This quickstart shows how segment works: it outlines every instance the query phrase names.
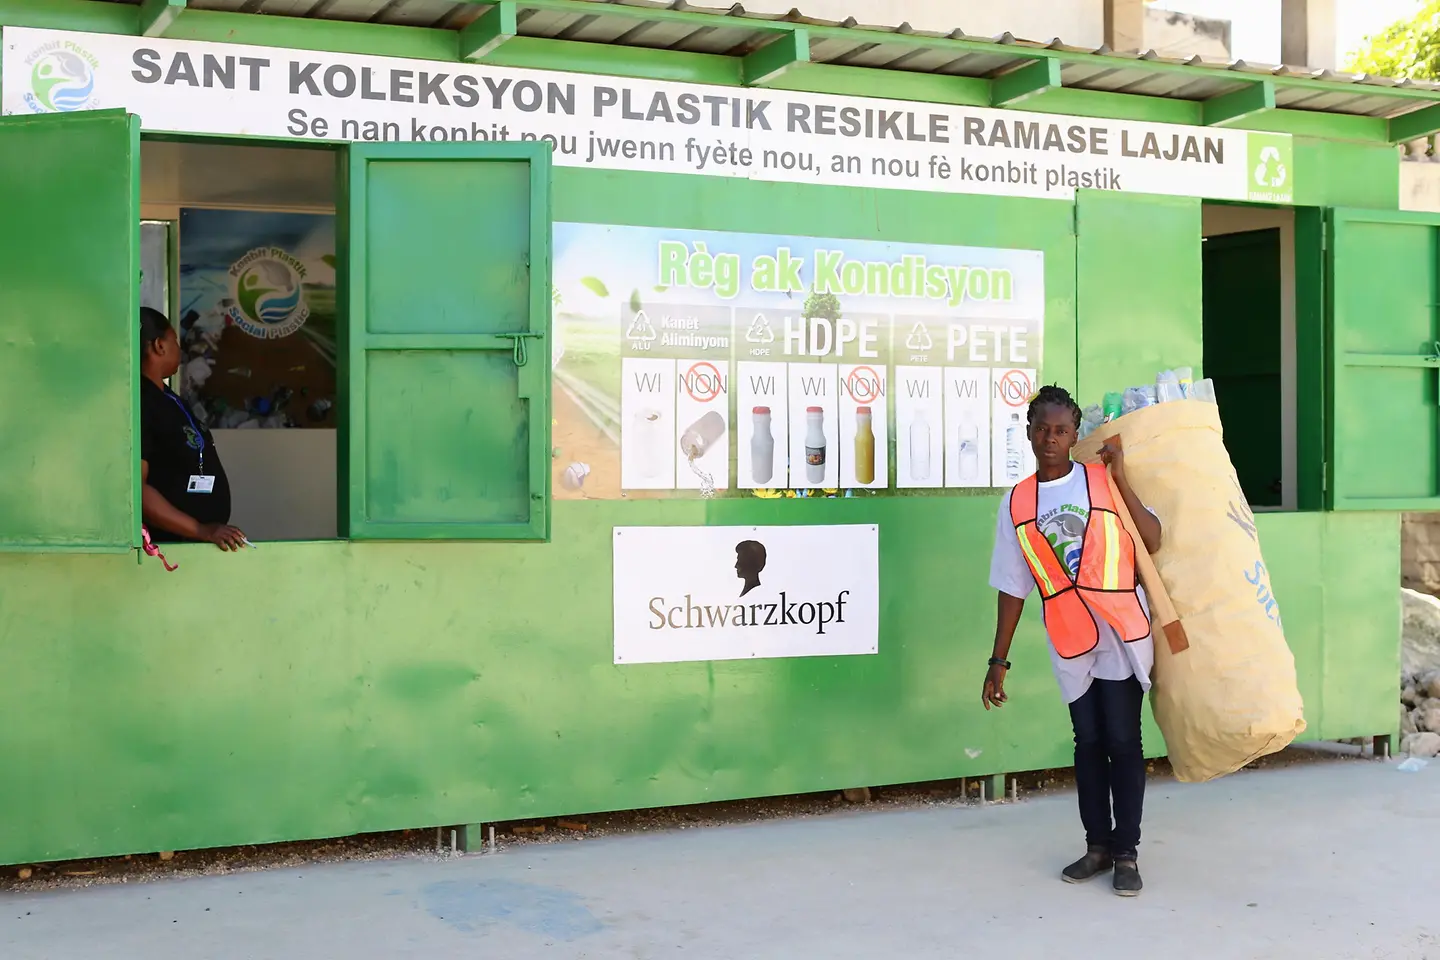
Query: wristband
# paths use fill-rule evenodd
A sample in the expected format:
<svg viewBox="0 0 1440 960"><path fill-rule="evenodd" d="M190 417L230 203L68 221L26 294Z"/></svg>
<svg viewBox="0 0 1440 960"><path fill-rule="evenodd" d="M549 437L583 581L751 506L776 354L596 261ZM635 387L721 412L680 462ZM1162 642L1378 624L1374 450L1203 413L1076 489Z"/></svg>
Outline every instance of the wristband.
<svg viewBox="0 0 1440 960"><path fill-rule="evenodd" d="M989 666L1000 666L1007 670L1011 669L1011 663L1007 660L996 657L991 657L989 660Z"/></svg>

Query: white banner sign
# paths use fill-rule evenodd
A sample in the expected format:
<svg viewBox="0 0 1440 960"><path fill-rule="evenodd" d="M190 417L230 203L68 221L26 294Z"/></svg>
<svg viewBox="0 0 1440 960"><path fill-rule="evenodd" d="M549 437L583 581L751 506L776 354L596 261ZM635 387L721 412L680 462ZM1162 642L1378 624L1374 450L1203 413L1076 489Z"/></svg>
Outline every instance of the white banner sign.
<svg viewBox="0 0 1440 960"><path fill-rule="evenodd" d="M122 107L140 116L144 130L338 141L406 141L549 140L559 166L687 174L878 188L1067 199L1082 188L1284 203L1294 200L1292 140L1283 135L762 89L725 87L241 45L6 27L3 37L3 111L8 114Z"/></svg>
<svg viewBox="0 0 1440 960"><path fill-rule="evenodd" d="M618 527L614 529L614 662L620 664L871 654L878 651L879 595L878 527L873 525L760 527Z"/></svg>

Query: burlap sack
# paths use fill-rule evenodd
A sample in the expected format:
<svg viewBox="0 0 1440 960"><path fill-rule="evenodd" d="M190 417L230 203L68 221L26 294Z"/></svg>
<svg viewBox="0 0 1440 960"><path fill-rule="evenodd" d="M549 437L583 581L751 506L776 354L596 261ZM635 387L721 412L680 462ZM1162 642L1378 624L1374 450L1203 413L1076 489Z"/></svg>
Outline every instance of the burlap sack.
<svg viewBox="0 0 1440 960"><path fill-rule="evenodd" d="M1224 445L1217 406L1203 401L1177 401L1139 410L1105 425L1075 447L1075 460L1094 462L1103 443L1117 434L1123 446L1127 475L1137 496L1158 515L1163 525L1163 547L1153 560L1161 585L1147 584L1155 627L1156 659L1151 700L1177 778L1185 782L1201 782L1233 772L1258 758L1286 748L1305 728L1293 657L1284 639L1280 610L1273 597L1254 522ZM1165 623L1178 616L1179 625Z"/></svg>

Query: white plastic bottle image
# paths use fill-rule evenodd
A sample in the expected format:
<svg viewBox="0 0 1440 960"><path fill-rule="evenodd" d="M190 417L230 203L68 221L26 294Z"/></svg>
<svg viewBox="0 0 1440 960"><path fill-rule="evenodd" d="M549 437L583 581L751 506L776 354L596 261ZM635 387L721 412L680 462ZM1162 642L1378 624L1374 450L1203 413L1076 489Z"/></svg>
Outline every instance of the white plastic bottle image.
<svg viewBox="0 0 1440 960"><path fill-rule="evenodd" d="M774 473L774 458L775 446L772 429L772 419L770 407L758 406L753 409L753 432L751 440L751 454L752 476L754 483L762 485L767 484L772 480Z"/></svg>
<svg viewBox="0 0 1440 960"><path fill-rule="evenodd" d="M1005 479L1008 484L1016 484L1022 479L1021 474L1024 462L1023 445L1026 439L1019 413L1012 413L1005 435L1005 457L1004 461Z"/></svg>
<svg viewBox="0 0 1440 960"><path fill-rule="evenodd" d="M725 435L726 427L724 418L717 412L712 410L704 414L687 428L681 436L679 444L681 454L691 461L703 458L716 442Z"/></svg>
<svg viewBox="0 0 1440 960"><path fill-rule="evenodd" d="M822 407L812 406L807 408L806 418L807 426L805 441L806 479L810 484L822 484L825 478L827 455L827 443L824 428L824 411Z"/></svg>
<svg viewBox="0 0 1440 960"><path fill-rule="evenodd" d="M659 477L664 469L665 428L663 414L655 408L645 408L636 412L632 420L632 432L631 443L635 453L635 462L640 475L647 479L654 479Z"/></svg>
<svg viewBox="0 0 1440 960"><path fill-rule="evenodd" d="M972 420L966 419L959 425L957 434L958 450L959 482L963 485L976 485L979 481L979 428Z"/></svg>
<svg viewBox="0 0 1440 960"><path fill-rule="evenodd" d="M923 409L916 409L910 428L910 475L913 480L929 480L931 472L931 429Z"/></svg>

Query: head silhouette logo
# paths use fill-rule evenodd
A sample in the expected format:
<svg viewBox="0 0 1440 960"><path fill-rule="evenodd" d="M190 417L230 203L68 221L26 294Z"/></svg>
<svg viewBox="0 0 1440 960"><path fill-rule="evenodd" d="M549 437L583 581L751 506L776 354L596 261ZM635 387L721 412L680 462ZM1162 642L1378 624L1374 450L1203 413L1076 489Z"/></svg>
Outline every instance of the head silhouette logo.
<svg viewBox="0 0 1440 960"><path fill-rule="evenodd" d="M761 584L760 573L764 570L767 560L767 551L763 544L754 540L747 540L740 543L735 547L736 559L735 566L736 576L745 583L739 596L743 597Z"/></svg>
<svg viewBox="0 0 1440 960"><path fill-rule="evenodd" d="M94 95L98 60L86 50L73 43L56 41L45 45L30 54L25 61L30 70L30 90L24 94L25 103L35 113L63 113L93 108L98 104Z"/></svg>
<svg viewBox="0 0 1440 960"><path fill-rule="evenodd" d="M233 304L227 312L227 319L250 335L262 339L279 339L295 333L308 319L309 309L304 292L305 267L299 260L278 247L254 249L230 268Z"/></svg>

